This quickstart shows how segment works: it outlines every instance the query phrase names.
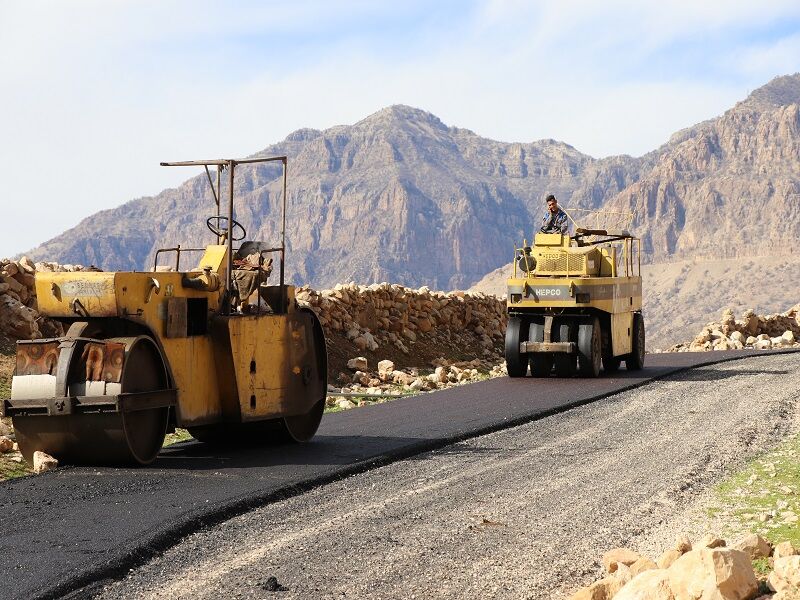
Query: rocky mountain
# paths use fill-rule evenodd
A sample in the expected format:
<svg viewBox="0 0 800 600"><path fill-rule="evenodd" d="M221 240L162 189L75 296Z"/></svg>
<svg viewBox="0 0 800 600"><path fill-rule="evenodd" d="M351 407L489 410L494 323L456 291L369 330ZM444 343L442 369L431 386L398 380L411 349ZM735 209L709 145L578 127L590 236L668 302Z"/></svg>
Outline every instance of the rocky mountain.
<svg viewBox="0 0 800 600"><path fill-rule="evenodd" d="M754 92L720 117L679 132L664 146L647 157L654 163L642 172L640 178L606 203L607 209L635 212L634 230L642 236L644 252L652 262L696 257L727 257L795 253L800 235L800 74L778 78Z"/></svg>
<svg viewBox="0 0 800 600"><path fill-rule="evenodd" d="M289 180L287 238L289 246L288 271L292 280L326 287L342 281L374 282L387 281L445 289L465 287L510 258L512 241L530 233L532 220L540 218L544 196L551 192L575 205L595 207L633 182L637 176L636 161L626 156L596 160L552 139L528 143L503 143L483 138L468 130L446 126L432 114L405 106L392 106L350 126L341 126L322 131L300 129L258 155L289 155ZM150 268L155 249L181 243L183 247L201 245L211 239L203 221L213 213L213 202L204 173L176 188L91 216L68 231L27 253L36 259L56 259L65 263L94 264L105 269ZM238 197L236 216L248 229L250 239L277 240L279 231L280 170L273 167L251 167L238 169L235 184Z"/></svg>
<svg viewBox="0 0 800 600"><path fill-rule="evenodd" d="M447 126L430 113L405 106L388 107L352 125L337 126L323 131L303 129L258 153L289 155L289 181L287 235L289 280L323 287L351 279L363 283L387 281L445 289L467 287L510 259L512 243L530 235L542 212L544 195L554 192L565 206L636 211L635 230L642 235L647 260L656 261L701 255L719 257L791 251L799 230L800 152L800 74L775 79L720 117L676 133L667 144L640 158L624 156L595 159L562 142L543 140L527 143L505 143L483 138L469 130ZM154 197L141 198L87 218L72 229L27 253L35 259L95 265L108 269L150 268L156 247L201 245L211 239L203 223L214 208L204 173ZM250 239L277 240L279 229L280 171L272 166L238 170L236 217L247 226Z"/></svg>

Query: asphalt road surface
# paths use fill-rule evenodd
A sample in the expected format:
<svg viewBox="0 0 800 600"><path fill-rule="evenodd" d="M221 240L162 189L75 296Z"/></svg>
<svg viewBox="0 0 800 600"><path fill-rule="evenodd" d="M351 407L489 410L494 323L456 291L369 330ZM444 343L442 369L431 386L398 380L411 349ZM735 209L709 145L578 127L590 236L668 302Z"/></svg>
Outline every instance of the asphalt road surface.
<svg viewBox="0 0 800 600"><path fill-rule="evenodd" d="M612 546L633 543L638 547L660 537L664 548L685 528L680 515L695 493L728 468L781 439L793 425L799 396L795 382L800 376L798 356L775 356L702 368L534 422L482 436L356 475L253 511L188 537L163 555L98 592L100 599L128 598L142 600L169 599L274 598L266 589L270 575L286 588L279 598L472 598L547 599L565 597L600 568L596 559Z"/></svg>
<svg viewBox="0 0 800 600"><path fill-rule="evenodd" d="M220 452L213 455L202 444L186 444L164 451L151 467L139 469L67 468L40 476L0 483L0 573L11 598L54 598L88 586L97 591L97 581L120 576L168 548L188 534L270 502L282 500L381 465L529 421L646 383L686 368L747 354L717 352L698 354L668 354L648 356L647 370L630 374L623 370L612 378L559 380L498 379L326 416L316 440L306 445ZM797 356L785 357L760 357L746 363L755 375L769 361L786 360L792 365ZM785 377L766 369L763 377L785 382ZM348 556L330 556L331 561L348 560ZM622 395L618 408L628 403ZM467 453L477 458L485 452Z"/></svg>

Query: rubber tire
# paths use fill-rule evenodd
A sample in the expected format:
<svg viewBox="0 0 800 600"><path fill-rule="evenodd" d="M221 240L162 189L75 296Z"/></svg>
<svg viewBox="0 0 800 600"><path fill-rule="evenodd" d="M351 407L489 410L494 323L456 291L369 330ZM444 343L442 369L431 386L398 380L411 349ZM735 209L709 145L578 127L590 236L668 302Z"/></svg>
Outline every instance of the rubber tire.
<svg viewBox="0 0 800 600"><path fill-rule="evenodd" d="M520 344L528 340L528 325L522 318L515 316L509 318L505 336L505 358L509 377L523 377L527 374L528 364L527 355L520 353Z"/></svg>
<svg viewBox="0 0 800 600"><path fill-rule="evenodd" d="M554 357L553 353L538 352L529 354L529 359L531 371L531 375L534 377L549 377L553 368Z"/></svg>
<svg viewBox="0 0 800 600"><path fill-rule="evenodd" d="M605 356L602 360L603 371L607 373L614 373L618 371L621 365L623 358L619 356Z"/></svg>
<svg viewBox="0 0 800 600"><path fill-rule="evenodd" d="M645 358L645 345L646 341L645 334L645 327L642 314L637 312L633 316L632 348L632 352L625 357L626 369L632 371L637 371L643 369Z"/></svg>
<svg viewBox="0 0 800 600"><path fill-rule="evenodd" d="M574 354L562 353L554 353L554 359L555 373L557 377L566 378L573 377L577 371L576 358Z"/></svg>
<svg viewBox="0 0 800 600"><path fill-rule="evenodd" d="M577 362L575 354L565 353L554 353L553 357L556 376L564 378L573 377L577 370ZM558 339L555 341L564 342L570 342L570 325L572 321L564 319L558 325Z"/></svg>
<svg viewBox="0 0 800 600"><path fill-rule="evenodd" d="M602 340L599 320L595 317L591 317L579 323L578 328L578 372L581 377L597 377L601 369Z"/></svg>

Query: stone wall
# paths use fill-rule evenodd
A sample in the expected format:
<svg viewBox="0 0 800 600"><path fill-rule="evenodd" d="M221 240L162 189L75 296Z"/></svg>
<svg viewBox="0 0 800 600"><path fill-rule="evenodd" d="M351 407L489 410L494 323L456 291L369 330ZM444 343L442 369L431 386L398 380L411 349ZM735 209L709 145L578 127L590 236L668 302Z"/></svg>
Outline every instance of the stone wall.
<svg viewBox="0 0 800 600"><path fill-rule="evenodd" d="M360 350L376 351L383 345L392 345L405 354L409 354L409 345L417 341L419 336L435 330L466 331L476 336L479 347L475 349L477 354L488 353L504 335L507 319L505 301L480 293L460 292L434 292L425 287L414 289L395 284L384 283L364 286L352 283L336 286L330 290L316 291L307 287L298 288L297 297L299 302L311 307L317 314L327 334L344 334Z"/></svg>
<svg viewBox="0 0 800 600"><path fill-rule="evenodd" d="M749 348L764 349L800 346L800 303L784 313L768 315L758 315L752 310L745 311L740 319L736 319L731 309L724 310L720 321L708 323L693 341L674 345L667 352L705 351L714 350L729 350Z"/></svg>
<svg viewBox="0 0 800 600"><path fill-rule="evenodd" d="M34 282L35 271L79 271L84 269L79 265L60 265L50 262L40 262L35 264L25 256L18 260L0 259L0 332L13 339L30 339L60 335L62 330L59 324L44 318L37 312L36 294Z"/></svg>
<svg viewBox="0 0 800 600"><path fill-rule="evenodd" d="M350 283L319 291L304 287L296 289L299 303L311 307L319 317L328 338L335 339L345 337L360 352L383 352L389 349L408 355L419 338L425 338L428 333L451 333L461 336L468 333L473 357L489 356L502 341L507 320L504 301L482 293L460 292L434 292L425 287L417 289L386 283L364 286ZM24 257L16 261L8 259L0 260L0 332L13 339L26 339L61 335L60 325L41 316L37 311L34 275L36 271L81 271L86 269L79 265L61 265L50 262L33 263Z"/></svg>

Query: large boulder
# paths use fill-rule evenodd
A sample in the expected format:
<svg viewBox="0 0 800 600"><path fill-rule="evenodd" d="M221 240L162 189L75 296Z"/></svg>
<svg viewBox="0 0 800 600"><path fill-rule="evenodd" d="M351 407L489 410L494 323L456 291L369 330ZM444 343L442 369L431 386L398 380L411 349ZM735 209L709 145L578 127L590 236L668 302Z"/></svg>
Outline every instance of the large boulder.
<svg viewBox="0 0 800 600"><path fill-rule="evenodd" d="M759 588L748 554L739 550L728 548L709 548L705 547L688 552L678 559L668 570L670 586L676 600L748 600L754 596Z"/></svg>
<svg viewBox="0 0 800 600"><path fill-rule="evenodd" d="M657 564L649 558L645 557L642 557L630 565L630 569L632 576L636 576L645 571L650 570L654 570L659 568Z"/></svg>
<svg viewBox="0 0 800 600"><path fill-rule="evenodd" d="M613 576L608 576L589 585L583 588L571 596L571 600L611 600L616 598L618 593L625 583L618 578Z"/></svg>
<svg viewBox="0 0 800 600"><path fill-rule="evenodd" d="M668 569L675 561L681 557L684 553L678 550L673 548L667 550L661 555L657 561L657 567L660 569Z"/></svg>
<svg viewBox="0 0 800 600"><path fill-rule="evenodd" d="M785 541L776 545L773 552L773 556L775 560L788 556L792 556L800 554L800 551L789 541Z"/></svg>

